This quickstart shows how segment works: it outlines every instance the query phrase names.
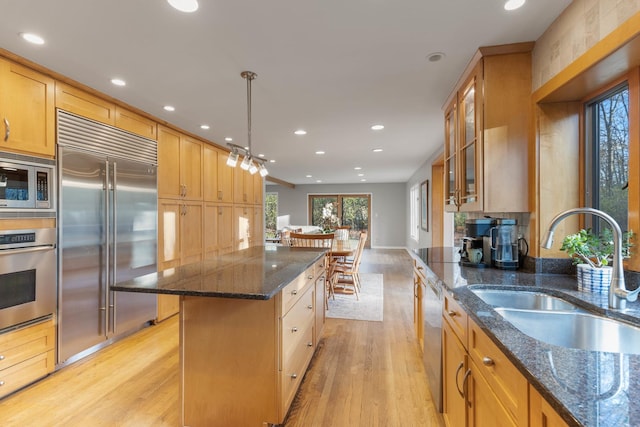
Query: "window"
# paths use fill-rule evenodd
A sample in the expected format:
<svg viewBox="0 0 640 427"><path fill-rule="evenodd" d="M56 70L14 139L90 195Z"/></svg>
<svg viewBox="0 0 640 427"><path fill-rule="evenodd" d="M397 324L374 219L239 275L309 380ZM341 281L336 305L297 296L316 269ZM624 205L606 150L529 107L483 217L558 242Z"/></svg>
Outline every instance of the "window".
<svg viewBox="0 0 640 427"><path fill-rule="evenodd" d="M265 195L265 238L270 239L276 238L277 230L278 202L278 193L268 192Z"/></svg>
<svg viewBox="0 0 640 427"><path fill-rule="evenodd" d="M420 211L420 195L419 184L417 183L411 187L410 192L410 237L417 242L419 239Z"/></svg>
<svg viewBox="0 0 640 427"><path fill-rule="evenodd" d="M309 195L309 224L324 228L333 225L349 226L349 235L351 239L357 239L360 231L368 231L366 247L370 247L371 233L369 221L369 214L371 210L371 195L367 194L336 194L334 195ZM323 219L323 213L332 216L334 221Z"/></svg>
<svg viewBox="0 0 640 427"><path fill-rule="evenodd" d="M586 205L602 210L612 216L619 224L623 231L628 230L628 196L629 132L629 86L625 83L591 100L586 104L585 117L585 197ZM587 226L592 228L597 234L601 228L602 220L594 223L587 222ZM593 221L590 217L586 221Z"/></svg>

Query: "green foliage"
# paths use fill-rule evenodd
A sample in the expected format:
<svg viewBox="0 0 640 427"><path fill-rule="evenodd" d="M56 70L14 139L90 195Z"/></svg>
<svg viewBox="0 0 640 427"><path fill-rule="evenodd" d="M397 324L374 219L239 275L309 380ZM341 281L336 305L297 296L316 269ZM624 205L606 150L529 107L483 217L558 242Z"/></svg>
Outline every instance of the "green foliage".
<svg viewBox="0 0 640 427"><path fill-rule="evenodd" d="M278 193L265 193L265 234L266 238L275 238L277 232L276 227L277 227L278 201Z"/></svg>
<svg viewBox="0 0 640 427"><path fill-rule="evenodd" d="M574 264L587 264L595 268L599 268L608 265L612 260L614 244L611 229L605 228L600 236L595 235L591 229L582 229L577 233L566 236L564 239L560 250L566 251L569 256L573 258ZM631 254L629 249L632 245L630 241L634 234L630 231L623 234L622 245L623 255L628 258Z"/></svg>

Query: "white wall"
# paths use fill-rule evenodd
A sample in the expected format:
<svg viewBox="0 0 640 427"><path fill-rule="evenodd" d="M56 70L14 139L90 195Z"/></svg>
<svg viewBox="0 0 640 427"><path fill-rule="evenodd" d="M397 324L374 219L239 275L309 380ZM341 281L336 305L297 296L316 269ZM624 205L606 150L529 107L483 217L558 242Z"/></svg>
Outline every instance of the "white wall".
<svg viewBox="0 0 640 427"><path fill-rule="evenodd" d="M278 215L291 215L291 225L308 225L308 194L371 194L370 226L371 246L375 248L405 248L408 196L405 183L373 184L366 184L320 184L298 185L293 189L277 185L266 185L266 192L273 192L278 193Z"/></svg>

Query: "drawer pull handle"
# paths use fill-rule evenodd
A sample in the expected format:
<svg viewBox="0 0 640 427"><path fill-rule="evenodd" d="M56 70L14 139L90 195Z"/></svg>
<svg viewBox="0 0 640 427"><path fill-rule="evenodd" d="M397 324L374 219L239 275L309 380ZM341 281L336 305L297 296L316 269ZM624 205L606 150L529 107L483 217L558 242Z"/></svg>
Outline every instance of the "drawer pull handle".
<svg viewBox="0 0 640 427"><path fill-rule="evenodd" d="M493 366L495 364L493 360L489 357L485 357L482 359L482 363L486 366Z"/></svg>
<svg viewBox="0 0 640 427"><path fill-rule="evenodd" d="M450 317L454 317L458 315L456 311L450 310L449 312L448 310L448 314Z"/></svg>
<svg viewBox="0 0 640 427"><path fill-rule="evenodd" d="M5 358L5 356L4 355L0 355L0 361L4 360Z"/></svg>
<svg viewBox="0 0 640 427"><path fill-rule="evenodd" d="M296 327L294 327L291 329L292 333L298 332L298 328Z"/></svg>
<svg viewBox="0 0 640 427"><path fill-rule="evenodd" d="M291 295L295 296L296 294L297 296L298 291L296 290L292 290L291 293Z"/></svg>
<svg viewBox="0 0 640 427"><path fill-rule="evenodd" d="M464 362L462 360L456 370L455 377L455 385L460 397L465 398L464 391L463 389L462 391L458 383L458 379L459 373L464 366Z"/></svg>
<svg viewBox="0 0 640 427"><path fill-rule="evenodd" d="M313 347L313 343L312 342L308 342L307 345L309 347Z"/></svg>
<svg viewBox="0 0 640 427"><path fill-rule="evenodd" d="M311 304L306 307L311 310L313 309L313 304L312 306Z"/></svg>
<svg viewBox="0 0 640 427"><path fill-rule="evenodd" d="M293 379L297 379L297 373L296 375L295 373L291 375L292 380Z"/></svg>
<svg viewBox="0 0 640 427"><path fill-rule="evenodd" d="M7 142L10 136L10 124L7 118L5 116L4 120L5 128L5 134L4 141Z"/></svg>
<svg viewBox="0 0 640 427"><path fill-rule="evenodd" d="M4 386L5 384L5 382L4 381L0 381L0 386Z"/></svg>
<svg viewBox="0 0 640 427"><path fill-rule="evenodd" d="M309 275L307 278L309 279L307 280L312 280L313 279L313 275Z"/></svg>

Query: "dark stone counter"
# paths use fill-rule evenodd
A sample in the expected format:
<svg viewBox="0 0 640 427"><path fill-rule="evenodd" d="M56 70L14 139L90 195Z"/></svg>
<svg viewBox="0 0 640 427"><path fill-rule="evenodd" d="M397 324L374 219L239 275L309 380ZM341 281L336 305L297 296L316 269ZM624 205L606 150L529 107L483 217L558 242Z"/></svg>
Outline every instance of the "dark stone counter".
<svg viewBox="0 0 640 427"><path fill-rule="evenodd" d="M605 427L640 426L640 355L588 351L551 345L532 338L522 333L471 292L474 287L508 287L520 290L543 290L548 293L560 296L584 309L640 326L640 302L628 303L625 311L608 309L608 296L578 291L575 277L566 275L539 274L484 268L461 267L457 262L457 248L431 248L413 251L413 256L418 259L442 281L445 287L461 304L471 317L496 344L539 392L571 426Z"/></svg>
<svg viewBox="0 0 640 427"><path fill-rule="evenodd" d="M181 295L229 298L268 300L322 257L325 251L321 249L309 248L293 248L273 245L254 247L219 256L214 259L195 263L149 274L111 286L111 290L118 291Z"/></svg>

